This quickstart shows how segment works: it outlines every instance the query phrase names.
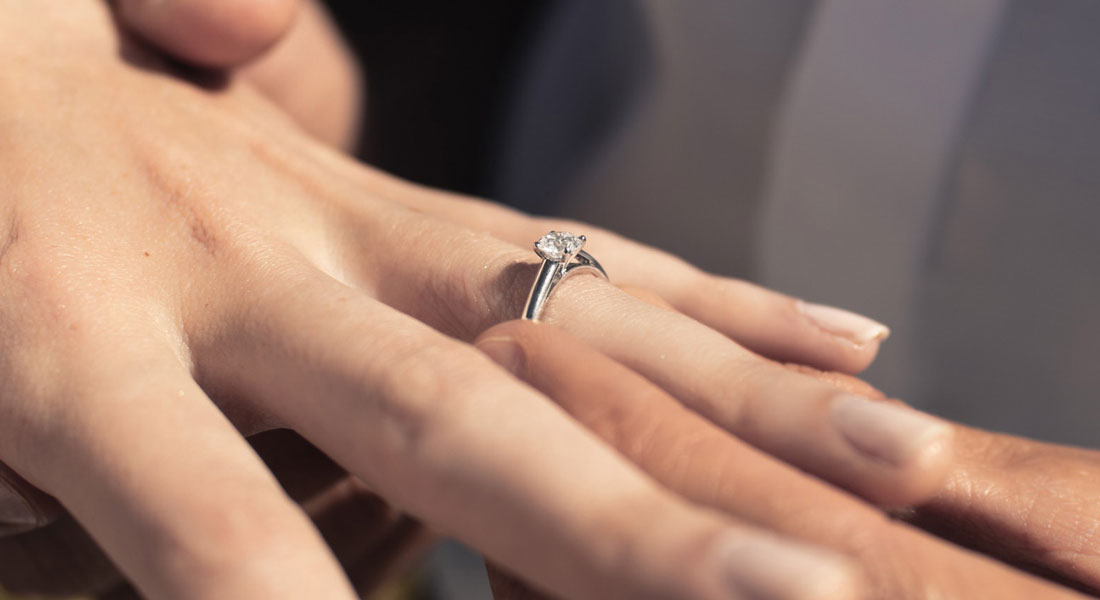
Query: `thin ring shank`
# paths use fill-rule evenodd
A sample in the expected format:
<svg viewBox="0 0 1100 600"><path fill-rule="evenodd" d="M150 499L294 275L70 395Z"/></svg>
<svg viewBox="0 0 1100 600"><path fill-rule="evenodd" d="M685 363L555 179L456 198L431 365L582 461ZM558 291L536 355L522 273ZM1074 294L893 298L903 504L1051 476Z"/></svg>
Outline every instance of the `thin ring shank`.
<svg viewBox="0 0 1100 600"><path fill-rule="evenodd" d="M581 249L576 256L577 262L566 265L558 261L543 260L525 306L522 318L526 320L538 321L547 301L557 284L566 277L580 270L591 270L608 280L607 273L597 260L585 251Z"/></svg>

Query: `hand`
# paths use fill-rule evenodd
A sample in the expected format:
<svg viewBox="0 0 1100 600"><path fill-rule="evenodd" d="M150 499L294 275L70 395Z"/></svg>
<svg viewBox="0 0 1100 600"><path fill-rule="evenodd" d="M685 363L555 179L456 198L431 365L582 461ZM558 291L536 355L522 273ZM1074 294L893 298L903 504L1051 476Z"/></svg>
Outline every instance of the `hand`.
<svg viewBox="0 0 1100 600"><path fill-rule="evenodd" d="M883 513L747 446L678 404L671 396L628 369L553 327L512 321L487 330L477 341L477 346L551 398L574 417L664 485L694 501L791 536L840 551L862 564L869 584L867 598L962 600L976 598L1021 599L1078 597L1075 593L936 539L905 524L887 519ZM932 501L908 513L911 520L954 540L1083 589L1100 591L1100 542L1096 528L1100 506L1100 458L1099 452L1058 447L957 426L956 446L959 454L950 478ZM492 577L497 600L538 596L497 570ZM868 395L868 386L853 378L829 375L834 384Z"/></svg>
<svg viewBox="0 0 1100 600"><path fill-rule="evenodd" d="M308 515L338 559L356 590L365 596L407 568L435 538L412 519L399 513L300 437L286 430L274 430L253 436L249 442L276 476L284 490ZM97 597L114 600L139 597L97 545L70 516L62 516L48 525L23 534L0 538L0 588L18 594L67 597Z"/></svg>
<svg viewBox="0 0 1100 600"><path fill-rule="evenodd" d="M1073 532L1075 520L1088 516L1094 497L1088 480L1076 475L1097 469L1096 452L1059 447L957 427L960 455L948 484L934 500L909 516L921 525L1001 557L1046 572L1058 572L1088 580L1091 587L1098 587L1089 574L1095 571L1079 563L1091 561L1092 553L1074 550L1095 547L1090 530ZM198 37L217 37L225 41L252 40L206 63L227 66L259 55L286 32L292 20L283 18L284 28L268 27L270 20L232 19L232 11L218 11L193 0L173 0L155 4L123 3L122 16L151 39L183 60L204 61L197 53L209 47L187 47L186 41ZM433 203L419 208L437 211L521 244L540 233L538 227L519 233L525 222L504 211L459 201L442 208ZM190 31L182 48L169 37L180 29L158 29L149 13L158 10L164 15L183 10L207 15L202 31ZM831 364L828 350L821 356L807 356L800 345L793 351L768 345L776 342L764 335L760 349L773 356L807 360L825 366ZM338 47L332 40L322 42L324 36L299 34L295 38L312 41L289 49L284 42L280 56L307 56L317 47ZM297 81L316 70L282 67L267 70L274 74L268 81ZM237 9L269 10L265 4L238 0ZM831 366L854 372L861 368L859 357L853 362L840 362ZM1021 520L1029 505L1039 506L1040 519ZM851 380L841 382L859 394L874 394ZM295 111L304 123L319 112ZM293 2L278 6L284 16L293 10ZM309 18L296 25L298 29L310 28ZM875 344L868 344L865 357L872 356ZM559 223L558 228L573 227Z"/></svg>
<svg viewBox="0 0 1100 600"><path fill-rule="evenodd" d="M441 216L456 205L470 208L465 218L505 217L532 230L540 221L421 189L365 169L309 139L244 82L202 89L167 76L157 58L119 40L102 3L28 3L0 0L0 55L8 66L0 75L0 176L5 182L0 280L0 457L27 482L59 499L144 594L157 597L349 597L351 589L316 531L240 436L276 428L294 429L396 506L464 540L532 581L571 597L728 597L749 589L774 598L792 597L787 588L753 569L756 549L799 573L811 568L840 597L854 584L844 562L699 508L662 489L553 406L463 342L518 311L535 268L529 251ZM898 502L934 492L946 466L947 427L912 411L891 412L763 360L702 323L646 304L594 278L577 277L563 283L547 316L632 365L735 433L790 461L883 501ZM626 281L658 277L651 289L696 310L695 315L756 347L812 357L841 347L848 362L869 352L821 330L806 315L837 316L749 285L706 276L665 255L610 237L593 248ZM777 344L758 338L769 326L779 334ZM842 324L867 322L843 314Z"/></svg>
<svg viewBox="0 0 1100 600"><path fill-rule="evenodd" d="M957 459L945 484L932 500L901 516L928 530L1026 569L1100 595L1100 465L1100 451L1067 447L956 426Z"/></svg>
<svg viewBox="0 0 1100 600"><path fill-rule="evenodd" d="M175 59L198 67L217 68L237 68L239 74L295 120L301 127L318 139L339 148L350 149L358 136L363 84L358 65L319 0L114 0L118 20L132 32Z"/></svg>
<svg viewBox="0 0 1100 600"><path fill-rule="evenodd" d="M625 282L625 287L659 294L684 313L714 325L753 350L771 358L816 366L828 370L857 373L869 365L889 330L874 321L833 308L801 303L741 282L707 276L669 256L585 224L559 220L533 219L499 206L455 195L405 186L393 191L412 208L437 215L524 247L551 228L594 232L603 242L600 252L615 252L619 258L600 257L627 272L616 273L616 280ZM278 104L311 130L320 127L313 122L331 110L303 110L282 91L307 89L318 90L305 106L338 99L340 106L351 103L358 85L339 36L316 1L288 0L233 0L227 3L204 0L118 0L119 20L158 48L185 62L229 68L251 60L258 61L240 72ZM742 315L768 316L757 324ZM324 69L329 64L341 65L337 70Z"/></svg>

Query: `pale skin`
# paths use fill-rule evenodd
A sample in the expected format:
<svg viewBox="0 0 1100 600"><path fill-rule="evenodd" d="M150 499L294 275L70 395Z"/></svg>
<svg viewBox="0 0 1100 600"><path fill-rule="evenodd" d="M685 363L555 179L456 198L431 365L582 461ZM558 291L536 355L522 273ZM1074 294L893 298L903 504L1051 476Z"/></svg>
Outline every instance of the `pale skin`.
<svg viewBox="0 0 1100 600"><path fill-rule="evenodd" d="M0 456L33 483L59 497L143 591L157 597L347 596L349 592L329 553L228 424L245 434L278 426L297 429L383 496L442 530L456 533L535 585L568 597L855 597L862 588L887 597L926 597L928 587L906 588L918 574L952 598L977 590L1066 592L896 526L887 527L877 512L737 441L732 435L876 501L901 505L935 495L936 517L985 515L1012 532L1014 508L1028 499L1029 478L1015 478L1021 501L967 502L960 492L992 458L963 443L962 461L950 462L951 437L971 435L931 421L934 438L903 443L911 461L883 464L881 438L854 444L831 421L842 395L829 381L785 369L750 352L852 373L874 356L877 339L858 344L815 321L792 300L742 283L705 276L674 259L583 225L537 220L490 205L419 188L364 169L310 141L245 83L214 94L115 63L113 30L94 31L99 6L60 11L0 2L0 30L22 17L48 20L83 52L74 57L29 31L3 31L4 37L57 59L38 81L45 89L2 95L9 116L64 97L50 81L82 81L85 96L38 120L14 122L4 181L13 181L14 240L2 260L8 281L0 305L4 333L3 422L23 425L3 433ZM586 276L564 284L547 319L582 339L527 334L519 325L483 334L481 345L515 339L526 352L544 352L544 371L520 371L539 391L523 386L461 341L515 314L532 271L529 242L551 228L580 230L603 242L591 248L620 280L679 309L659 309ZM799 526L798 507L768 512L786 485L807 507L832 506L838 515L873 532L867 547L854 547L851 532ZM1077 574L1088 571L1088 542L1039 533L1044 550L1016 558ZM588 419L570 400L608 411L638 410L621 399L662 398L638 421ZM670 470L652 461L708 436L715 451ZM1084 457L1012 440L1017 453L1079 468L1092 464ZM778 572L762 578L742 549L778 552ZM840 551L833 555L764 536L747 523ZM902 548L919 559L901 568L868 548ZM623 453L617 454L550 405L551 398ZM737 497L714 493L714 468L739 487ZM580 353L590 367L560 378L566 358ZM68 186L56 163L81 164L84 175ZM1041 503L1057 522L1069 506L1049 499ZM718 427L683 410L672 397L709 417ZM39 136L64 129L67 146ZM128 115L111 110L123 98L146 99L126 105ZM100 80L79 79L91 60ZM617 390L599 404L591 389ZM647 436L668 426L659 444Z"/></svg>
<svg viewBox="0 0 1100 600"><path fill-rule="evenodd" d="M0 263L0 459L28 484L60 501L144 595L159 598L352 598L352 587L306 514L288 497L241 435L278 428L295 430L393 505L467 542L535 585L574 598L849 598L858 594L863 577L853 563L837 554L693 504L657 483L534 389L507 373L469 343L482 331L517 314L535 267L530 241L551 228L578 228L419 188L357 164L306 134L246 80L193 84L173 76L157 55L122 39L104 2L2 2L0 6L0 138L4 248ZM899 504L931 494L948 468L950 429L940 421L901 408L895 415L915 434L885 448L853 442L832 408L852 398L809 376L789 372L752 352L856 371L873 358L879 333L858 341L821 325L831 314L748 284L706 275L671 257L593 228L581 228L618 282L648 287L695 318L651 306L595 277L575 277L562 286L546 319L584 334L585 342L673 389L682 399L754 444L875 500ZM753 559L808 578L801 587L751 568ZM699 359L687 366L660 357L677 349L660 341L691 347ZM480 228L453 218L456 210L489 226Z"/></svg>

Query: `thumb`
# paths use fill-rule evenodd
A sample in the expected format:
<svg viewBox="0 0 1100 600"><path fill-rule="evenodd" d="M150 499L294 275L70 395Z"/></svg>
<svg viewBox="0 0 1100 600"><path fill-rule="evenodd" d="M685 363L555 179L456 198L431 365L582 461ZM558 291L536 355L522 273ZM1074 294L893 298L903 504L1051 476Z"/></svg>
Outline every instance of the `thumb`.
<svg viewBox="0 0 1100 600"><path fill-rule="evenodd" d="M293 23L301 0L116 0L120 21L134 33L166 52L183 61L200 66L224 68L239 65L258 56L286 34Z"/></svg>

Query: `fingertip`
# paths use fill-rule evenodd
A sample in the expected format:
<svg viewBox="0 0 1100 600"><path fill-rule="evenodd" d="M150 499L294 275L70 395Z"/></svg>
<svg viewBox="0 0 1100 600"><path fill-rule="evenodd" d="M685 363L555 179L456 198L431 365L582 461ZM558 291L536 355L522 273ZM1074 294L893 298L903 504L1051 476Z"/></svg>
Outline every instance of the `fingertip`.
<svg viewBox="0 0 1100 600"><path fill-rule="evenodd" d="M795 302L799 311L819 327L834 335L841 337L858 346L886 340L890 334L890 329L884 324L852 311L832 306L811 303L799 300Z"/></svg>
<svg viewBox="0 0 1100 600"><path fill-rule="evenodd" d="M486 330L475 339L474 345L480 347L483 342L509 340L520 337L524 335L529 326L537 326L535 322L522 319L512 319L514 320L505 321L495 325Z"/></svg>
<svg viewBox="0 0 1100 600"><path fill-rule="evenodd" d="M546 328L532 321L516 319L495 325L478 336L474 342L475 347L517 377L523 377L526 368L529 349L533 336L538 335L538 331Z"/></svg>
<svg viewBox="0 0 1100 600"><path fill-rule="evenodd" d="M794 300L795 310L806 325L826 340L831 348L830 357L823 358L824 363L831 370L854 374L860 373L872 364L882 343L890 336L891 331L887 326L877 321L852 311L831 306L812 303L801 300Z"/></svg>
<svg viewBox="0 0 1100 600"><path fill-rule="evenodd" d="M720 332L753 352L777 361L805 364L826 371L836 371L854 375L863 371L875 360L880 344L889 336L889 328L874 320L844 309L807 302L745 281L702 274L677 295L673 305L683 313Z"/></svg>
<svg viewBox="0 0 1100 600"><path fill-rule="evenodd" d="M860 493L869 500L885 506L901 506L919 503L928 499L940 489L949 472L954 457L954 429L950 423L912 409L900 402L878 401L855 395L841 395L831 404L830 419L841 435L870 463L881 466L880 475L868 478Z"/></svg>
<svg viewBox="0 0 1100 600"><path fill-rule="evenodd" d="M888 478L876 483L874 490L861 494L868 500L887 509L919 505L933 498L943 487L949 472L953 453L949 442L931 444L919 461L910 466L899 469L892 480Z"/></svg>
<svg viewBox="0 0 1100 600"><path fill-rule="evenodd" d="M119 0L117 5L121 21L136 33L164 51L183 61L204 67L223 68L237 66L255 58L277 42L290 30L301 4L301 0Z"/></svg>
<svg viewBox="0 0 1100 600"><path fill-rule="evenodd" d="M867 369L876 359L882 342L875 340L859 346L852 346L845 348L842 359L838 365L837 371L851 375L858 375Z"/></svg>
<svg viewBox="0 0 1100 600"><path fill-rule="evenodd" d="M765 534L754 533L741 535L732 539L722 553L729 583L739 598L749 598L795 600L858 600L865 588L863 574L853 561L833 551Z"/></svg>
<svg viewBox="0 0 1100 600"><path fill-rule="evenodd" d="M526 355L523 347L514 337L506 336L497 336L481 339L476 343L476 347L494 361L514 375L522 377L526 364Z"/></svg>

